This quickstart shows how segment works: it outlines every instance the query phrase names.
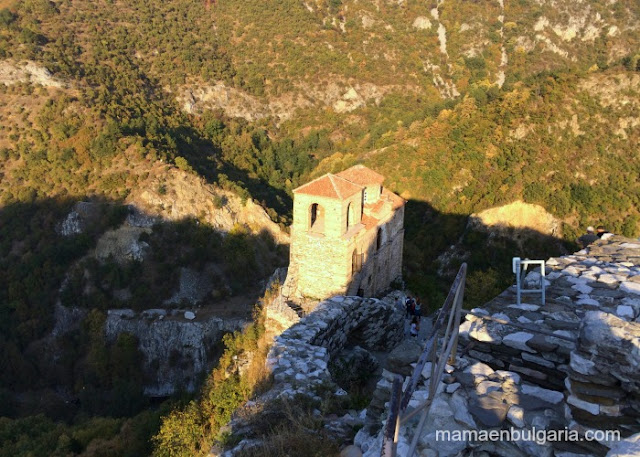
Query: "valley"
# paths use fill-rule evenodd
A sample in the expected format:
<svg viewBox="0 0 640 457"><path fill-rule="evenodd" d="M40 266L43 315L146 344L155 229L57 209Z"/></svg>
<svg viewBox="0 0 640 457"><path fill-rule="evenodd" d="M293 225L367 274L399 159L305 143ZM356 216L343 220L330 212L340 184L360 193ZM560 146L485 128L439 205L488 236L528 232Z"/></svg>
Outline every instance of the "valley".
<svg viewBox="0 0 640 457"><path fill-rule="evenodd" d="M408 289L421 296L432 310L441 305L452 275L463 260L470 264L466 307L484 304L511 284L510 257L546 258L576 251L576 239L591 224L628 237L640 236L640 31L640 6L633 0L416 1L412 0L157 1L141 0L0 0L0 363L0 437L24 437L10 455L181 455L158 446L161 419L208 395L223 406L208 427L215 430L253 387L237 382L224 395L213 385L229 373L231 348L260 352L261 317L253 311L274 269L287 265L294 188L326 173L337 173L359 162L387 177L384 186L406 200L403 278ZM213 327L181 350L151 357L139 348L145 333L131 328L160 326L171 320ZM172 399L157 406L144 387L164 385L157 373L183 370L186 377L168 375L173 386L160 392ZM124 313L123 331L106 336L105 325L115 314ZM514 205L532 212L524 224L510 217ZM187 355L194 344L207 348L199 356ZM68 321L64 332L58 332L62 316Z"/></svg>

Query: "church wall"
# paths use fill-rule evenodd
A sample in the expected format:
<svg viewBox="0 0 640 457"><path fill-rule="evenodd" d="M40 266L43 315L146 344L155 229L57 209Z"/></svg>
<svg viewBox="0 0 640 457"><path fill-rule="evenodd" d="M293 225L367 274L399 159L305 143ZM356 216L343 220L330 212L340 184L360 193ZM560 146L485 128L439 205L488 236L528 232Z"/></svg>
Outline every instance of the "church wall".
<svg viewBox="0 0 640 457"><path fill-rule="evenodd" d="M296 194L294 202L294 222L292 230L291 261L298 265L298 290L306 297L323 298L330 295L343 293L346 288L351 271L351 258L346 256L349 242L342 237L346 228L346 208L339 200L307 195L300 195ZM309 208L314 202L322 206L324 213L324 230L322 234L309 229Z"/></svg>
<svg viewBox="0 0 640 457"><path fill-rule="evenodd" d="M321 299L338 294L356 295L360 293L366 297L377 296L389 289L391 282L401 276L403 240L404 206L394 211L390 208L386 219L377 226L365 231L360 225L360 230L356 227L361 221L363 194L357 193L344 200L295 193L294 198L294 220L291 236L291 264L297 266L297 290L302 296ZM310 207L314 202L322 207L324 223L323 230L310 229ZM354 250L359 254L364 254L361 270L353 274L353 256ZM347 230L347 214L349 202L353 208L353 222ZM380 248L376 247L379 227L383 232ZM375 186L374 191L380 192L380 186Z"/></svg>

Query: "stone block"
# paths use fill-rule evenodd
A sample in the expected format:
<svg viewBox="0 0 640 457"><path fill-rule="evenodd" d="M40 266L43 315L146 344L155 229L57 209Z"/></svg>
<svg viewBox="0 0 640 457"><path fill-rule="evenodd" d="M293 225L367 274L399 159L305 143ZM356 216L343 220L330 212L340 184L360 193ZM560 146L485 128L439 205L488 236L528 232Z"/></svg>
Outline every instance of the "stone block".
<svg viewBox="0 0 640 457"><path fill-rule="evenodd" d="M527 342L535 336L533 334L526 332L517 332L515 333L509 334L503 337L502 341L504 345L517 349L524 351L535 353L535 349L527 345Z"/></svg>

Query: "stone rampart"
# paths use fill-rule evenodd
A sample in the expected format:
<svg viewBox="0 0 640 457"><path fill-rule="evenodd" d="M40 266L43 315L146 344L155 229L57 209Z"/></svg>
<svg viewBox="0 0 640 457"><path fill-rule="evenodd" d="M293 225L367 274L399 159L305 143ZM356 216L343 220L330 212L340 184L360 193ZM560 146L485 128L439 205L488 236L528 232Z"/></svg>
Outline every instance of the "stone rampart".
<svg viewBox="0 0 640 457"><path fill-rule="evenodd" d="M390 350L402 340L404 332L404 311L395 305L395 297L391 295L383 299L337 296L319 303L314 311L277 337L268 355L267 364L274 376L275 384L272 391L289 396L299 393L307 394L312 393L313 387L331 379L327 366L333 355L351 342L372 350Z"/></svg>
<svg viewBox="0 0 640 457"><path fill-rule="evenodd" d="M640 324L626 321L611 314L600 311L589 311L582 322L577 350L571 353L571 361L566 386L568 396L567 400L575 420L584 425L596 428L604 424L618 428L627 434L640 432Z"/></svg>
<svg viewBox="0 0 640 457"><path fill-rule="evenodd" d="M528 302L517 306L515 288L510 288L481 308L472 310L460 327L461 337L458 355L454 366L448 367L435 397L426 424L419 438L416 456L492 455L503 456L587 457L615 455L613 447L640 442L640 242L614 236L575 254L547 261L547 302L542 306L539 296L525 296ZM382 439L379 427L386 419L388 412L378 408L372 416L378 427L365 427L358 432L355 442L365 457L379 456ZM407 372L397 369L397 363L389 363L373 397L388 401L395 371L406 377ZM404 455L416 430L417 419L402 426L398 438L398 455ZM477 431L505 432L514 430L520 438L486 441L469 438ZM431 375L428 363L409 406L416 407L427 398L427 381ZM543 442L522 437L535 432L556 432L559 440ZM630 437L627 444L592 433L605 430L619 431L621 438ZM540 274L533 272L526 278L532 287L540 281ZM437 431L445 431L461 438L438 439ZM405 350L405 365L418 358L408 359Z"/></svg>
<svg viewBox="0 0 640 457"><path fill-rule="evenodd" d="M528 382L563 393L565 400L568 425L582 431L588 428L603 428L603 424L621 431L623 436L640 432L640 242L613 236L608 240L601 241L573 255L549 259L546 263L547 303L541 307L540 297L531 298L529 303L515 304L515 292L513 286L483 307L472 311L475 315L482 315L514 323L520 326L507 325L470 315L460 328L462 337L469 343L468 356L485 363L493 368L516 372ZM539 285L540 274L532 271L525 282Z"/></svg>

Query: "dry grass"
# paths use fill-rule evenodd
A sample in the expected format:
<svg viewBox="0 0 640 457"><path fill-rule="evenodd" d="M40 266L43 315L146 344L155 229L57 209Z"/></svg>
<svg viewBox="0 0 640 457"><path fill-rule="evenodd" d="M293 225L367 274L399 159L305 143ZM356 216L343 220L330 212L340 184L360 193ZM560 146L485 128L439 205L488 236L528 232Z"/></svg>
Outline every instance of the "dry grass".
<svg viewBox="0 0 640 457"><path fill-rule="evenodd" d="M263 431L262 441L260 445L241 451L235 455L239 457L330 457L339 455L339 448L337 443L330 438L322 426L322 421L311 413L311 409L305 408L303 403L280 401L268 406L252 420L252 426Z"/></svg>
<svg viewBox="0 0 640 457"><path fill-rule="evenodd" d="M0 9L7 8L9 8L10 9L16 5L16 0L0 0Z"/></svg>

